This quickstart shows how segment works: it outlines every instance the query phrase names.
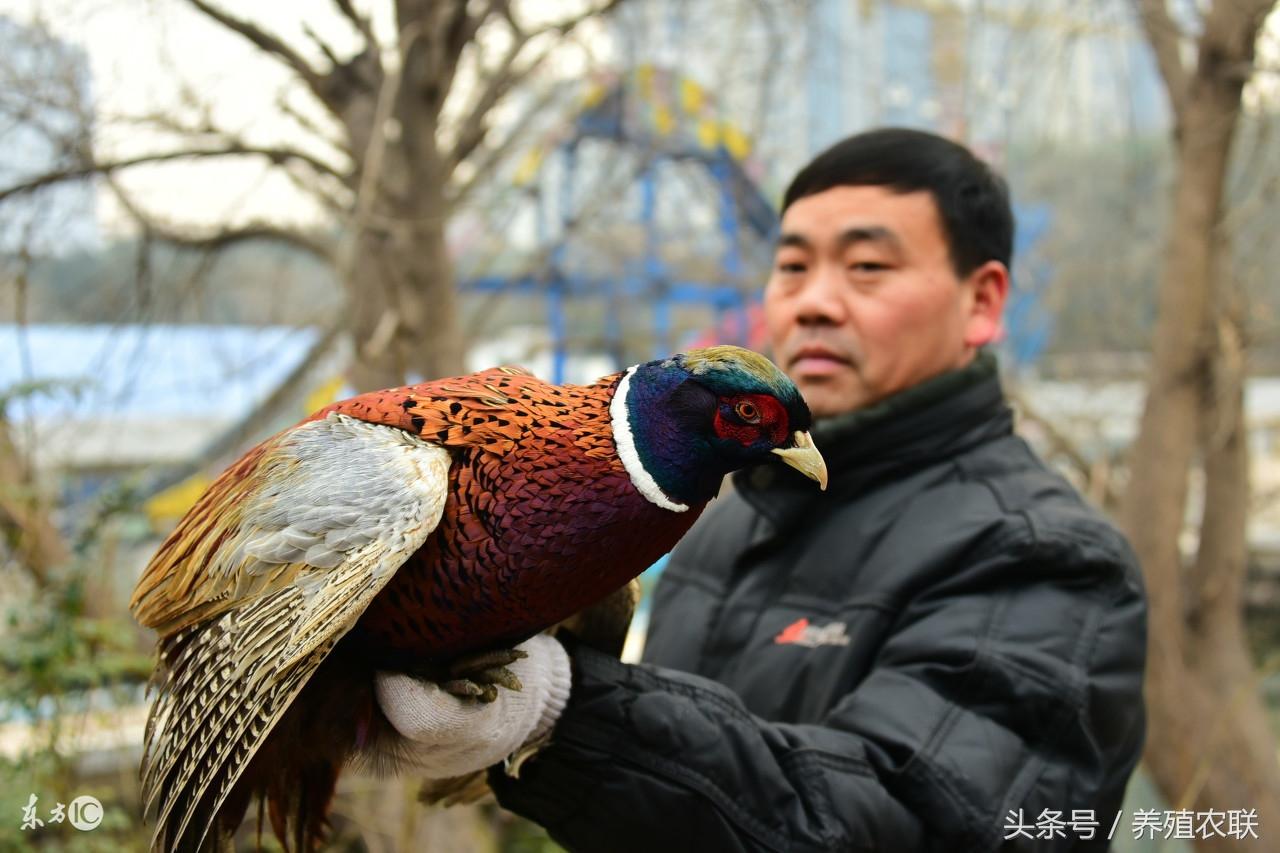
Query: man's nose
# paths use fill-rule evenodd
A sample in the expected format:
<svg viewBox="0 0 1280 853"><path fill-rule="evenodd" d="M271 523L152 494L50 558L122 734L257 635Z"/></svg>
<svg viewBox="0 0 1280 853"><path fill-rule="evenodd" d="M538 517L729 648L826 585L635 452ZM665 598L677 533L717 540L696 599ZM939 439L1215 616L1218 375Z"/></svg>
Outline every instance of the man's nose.
<svg viewBox="0 0 1280 853"><path fill-rule="evenodd" d="M842 323L847 315L844 289L845 285L842 268L835 264L822 264L813 268L806 282L797 295L796 315L799 322L815 324L827 323L834 324Z"/></svg>

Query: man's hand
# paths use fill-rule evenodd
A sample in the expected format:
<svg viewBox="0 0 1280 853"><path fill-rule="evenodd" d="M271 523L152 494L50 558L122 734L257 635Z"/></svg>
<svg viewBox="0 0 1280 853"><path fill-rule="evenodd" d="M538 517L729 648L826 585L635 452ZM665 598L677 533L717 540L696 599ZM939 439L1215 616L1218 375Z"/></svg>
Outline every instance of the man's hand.
<svg viewBox="0 0 1280 853"><path fill-rule="evenodd" d="M483 703L449 694L437 685L401 673L379 672L375 682L377 700L386 718L409 743L407 755L415 771L428 778L438 779L468 775L504 760L525 746L547 737L568 700L571 684L570 660L562 645L548 634L539 634L515 648L528 655L507 665L523 686L519 691L499 688L495 701Z"/></svg>

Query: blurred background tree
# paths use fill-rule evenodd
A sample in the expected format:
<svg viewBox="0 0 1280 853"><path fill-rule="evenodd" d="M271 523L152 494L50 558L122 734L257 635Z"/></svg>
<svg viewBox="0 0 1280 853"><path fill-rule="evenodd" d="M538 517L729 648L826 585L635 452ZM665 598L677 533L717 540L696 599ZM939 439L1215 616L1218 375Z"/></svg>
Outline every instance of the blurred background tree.
<svg viewBox="0 0 1280 853"><path fill-rule="evenodd" d="M295 119L287 141L261 142L221 126L199 93L187 88L179 111L130 116L126 120L157 132L163 141L154 149L118 157L99 157L91 145L82 145L57 168L27 177L0 191L0 200L91 175L104 178L150 239L213 249L264 239L285 242L325 260L338 260L347 298L341 315L353 339L352 385L361 391L402 385L409 373L429 377L462 373L464 352L454 277L444 235L450 213L511 141L490 138L493 115L509 93L545 62L551 51L583 22L607 11L617 0L550 17L539 15L533 3L395 0L387 32L376 33L372 17L346 0L335 0L333 12L344 18L348 47L340 50L319 34L313 21L300 21L305 49L252 20L202 0L187 0L215 28L242 39L289 71L294 83L278 106ZM350 244L339 250L321 237L264 220L202 233L186 223L168 222L145 210L112 178L130 168L175 160L261 158L278 168L329 212L332 223ZM305 93L306 105L293 107L296 92Z"/></svg>
<svg viewBox="0 0 1280 853"><path fill-rule="evenodd" d="M1249 448L1244 402L1252 328L1250 300L1231 252L1229 169L1241 120L1245 88L1255 76L1257 37L1275 5L1273 0L1210 3L1188 27L1176 21L1163 0L1142 0L1138 6L1172 104L1175 174L1145 406L1129 465L1129 482L1119 514L1145 568L1150 602L1150 651L1147 690L1149 734L1145 760L1168 800L1178 808L1205 810L1213 804L1246 803L1257 808L1261 826L1280 826L1280 771L1275 730L1261 699L1259 676L1244 628L1243 591L1248 564ZM1185 559L1182 535L1186 518L1189 472L1198 468L1203 474L1203 503L1193 554ZM1219 838L1202 842L1203 849L1240 849L1238 840Z"/></svg>

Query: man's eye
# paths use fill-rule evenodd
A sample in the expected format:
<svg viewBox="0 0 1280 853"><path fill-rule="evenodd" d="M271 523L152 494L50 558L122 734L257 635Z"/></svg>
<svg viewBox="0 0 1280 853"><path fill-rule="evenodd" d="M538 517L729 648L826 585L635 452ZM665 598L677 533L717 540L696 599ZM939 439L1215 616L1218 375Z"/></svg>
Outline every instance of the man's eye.
<svg viewBox="0 0 1280 853"><path fill-rule="evenodd" d="M871 261L861 261L849 264L849 269L856 272L869 273L880 272L889 269L888 265L882 263Z"/></svg>
<svg viewBox="0 0 1280 853"><path fill-rule="evenodd" d="M776 269L780 272L791 274L802 273L805 271L806 267L804 263L796 261L783 261L777 263Z"/></svg>

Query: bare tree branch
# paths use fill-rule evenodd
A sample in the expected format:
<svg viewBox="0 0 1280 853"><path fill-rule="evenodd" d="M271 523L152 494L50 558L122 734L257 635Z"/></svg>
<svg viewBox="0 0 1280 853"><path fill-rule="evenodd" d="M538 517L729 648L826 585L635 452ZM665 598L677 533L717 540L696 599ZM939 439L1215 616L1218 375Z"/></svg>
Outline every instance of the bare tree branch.
<svg viewBox="0 0 1280 853"><path fill-rule="evenodd" d="M1199 62L1202 76L1213 70L1224 79L1241 84L1247 82L1253 74L1257 40L1267 16L1276 5L1275 0L1217 0L1206 13L1199 53Z"/></svg>
<svg viewBox="0 0 1280 853"><path fill-rule="evenodd" d="M463 202L480 183L491 178L491 172L519 143L527 141L524 132L533 122L554 100L557 94L557 88L549 87L540 96L517 120L503 139L497 146L485 149L482 159L474 163L473 173L465 182L455 187L448 197L449 204L455 207Z"/></svg>
<svg viewBox="0 0 1280 853"><path fill-rule="evenodd" d="M365 40L366 46L373 49L376 54L380 48L373 31L370 20L356 11L350 0L335 0L335 4L339 10L356 29Z"/></svg>
<svg viewBox="0 0 1280 853"><path fill-rule="evenodd" d="M276 102L279 110L295 122L312 137L322 142L354 163L355 158L346 140L334 138L333 132L320 126L316 121L301 112L291 104L284 94ZM350 186L354 181L354 171L348 178L346 182Z"/></svg>
<svg viewBox="0 0 1280 853"><path fill-rule="evenodd" d="M560 36L567 36L581 24L590 19L604 16L610 13L621 4L622 0L606 0L606 2L594 7L590 8L582 13L539 28L531 34L534 38L545 34L556 34Z"/></svg>
<svg viewBox="0 0 1280 853"><path fill-rule="evenodd" d="M1112 482L1094 483L1094 477L1099 471L1099 466L1084 455L1077 442L1056 425L1051 418L1046 417L1031 404L1026 396L1017 388L1006 388L1006 395L1024 420L1035 424L1043 433L1048 446L1048 456L1061 456L1077 473L1086 487L1086 491L1108 510L1118 504L1119 496Z"/></svg>
<svg viewBox="0 0 1280 853"><path fill-rule="evenodd" d="M462 121L451 150L447 154L445 174L450 175L482 142L487 131L486 122L493 108L511 89L540 65L549 51L545 51L523 69L515 69L513 64L529 40L529 35L518 33L496 68L482 79L478 94L466 116Z"/></svg>
<svg viewBox="0 0 1280 853"><path fill-rule="evenodd" d="M265 31L252 22L232 15L201 0L187 0L193 7L226 28L244 37L264 52L277 58L291 68L321 100L327 100L325 89L326 77L315 69L299 54L283 40Z"/></svg>
<svg viewBox="0 0 1280 853"><path fill-rule="evenodd" d="M306 252L327 265L335 262L332 248L301 230L288 228L270 222L253 222L240 226L227 226L202 232L194 229L165 222L141 208L115 180L108 176L106 182L121 205L144 231L144 242L158 240L172 245L203 250L210 253L239 244L256 241L268 241L286 244Z"/></svg>
<svg viewBox="0 0 1280 853"><path fill-rule="evenodd" d="M527 45L541 36L555 34L562 38L568 35L586 20L606 14L616 7L622 0L608 0L604 4L590 9L578 15L529 31L524 30L508 16L513 32L512 42L495 68L483 78L477 95L461 124L453 145L446 158L446 175L451 175L458 165L473 153L483 140L486 132L485 121L492 110L511 89L522 82L540 67L557 45L555 41L522 67L515 68L516 62ZM500 6L504 12L508 4L503 3L490 6Z"/></svg>
<svg viewBox="0 0 1280 853"><path fill-rule="evenodd" d="M295 72L317 98L340 119L352 98L363 88L375 89L380 83L382 68L378 44L367 21L363 20L348 3L339 3L339 8L357 27L366 40L365 47L345 62L313 31L304 24L304 29L333 66L326 72L318 71L292 47L278 37L265 31L252 22L232 15L201 0L188 0L193 6L218 23L242 36L264 52L280 60Z"/></svg>
<svg viewBox="0 0 1280 853"><path fill-rule="evenodd" d="M266 241L287 244L310 254L324 263L333 263L333 253L325 244L308 236L302 231L281 227L273 223L258 221L243 226L222 228L207 235L185 234L178 231L158 231L158 235L166 242L177 245L214 251L224 249L240 243Z"/></svg>
<svg viewBox="0 0 1280 853"><path fill-rule="evenodd" d="M508 23L515 36L521 36L521 29L512 16L510 0L488 0L475 14L467 15L465 3L460 5L449 30L447 59L456 64L466 46L474 42L481 27L492 18L501 17Z"/></svg>
<svg viewBox="0 0 1280 853"><path fill-rule="evenodd" d="M466 33L468 40L474 39L480 28L487 20L495 16L501 16L511 23L513 30L517 28L511 18L510 0L488 0L480 11L470 18L468 31Z"/></svg>
<svg viewBox="0 0 1280 853"><path fill-rule="evenodd" d="M395 0L395 16L398 33L398 44L400 73L402 77L401 87L412 90L417 79L434 82L437 98L451 87L455 67L444 64L442 40L446 28L445 17L459 5L459 0L439 0L427 4L420 0Z"/></svg>
<svg viewBox="0 0 1280 853"><path fill-rule="evenodd" d="M1188 71L1182 60L1181 53L1182 32L1168 11L1165 0L1136 0L1138 12L1144 29L1154 52L1159 70L1165 81L1175 119L1181 116L1185 108L1186 91L1190 78Z"/></svg>
<svg viewBox="0 0 1280 853"><path fill-rule="evenodd" d="M313 175L302 173L298 170L286 166L282 171L298 191L314 199L324 208L340 220L350 215L354 206L353 201L354 191L351 191L351 196L344 198L319 182L315 180Z"/></svg>
<svg viewBox="0 0 1280 853"><path fill-rule="evenodd" d="M326 159L292 147L288 148L289 156L282 160L278 157L286 148L253 146L219 128L205 112L198 123L185 123L170 113L159 112L113 117L112 123L148 127L178 137L173 141L186 145L199 143L218 144L241 153L261 153L282 167L300 189L319 198L327 205L333 200L333 196L316 185L314 175L333 178L348 189L354 189L355 176L349 165L354 159L343 143L312 120L295 110L283 95L277 101L277 108L298 123L308 133L307 137L330 147L334 153L347 161L346 167L334 165ZM304 164L315 174L304 180L290 168L298 164Z"/></svg>
<svg viewBox="0 0 1280 853"><path fill-rule="evenodd" d="M338 68L346 65L337 55L333 49L308 23L303 22L303 32L324 55L333 68Z"/></svg>
<svg viewBox="0 0 1280 853"><path fill-rule="evenodd" d="M318 172L332 176L346 182L348 177L328 164L306 153L287 147L255 146L229 140L220 146L192 147L166 152L155 152L103 162L91 161L46 172L0 190L0 203L9 198L30 193L56 184L98 175L108 175L140 165L162 163L188 159L216 158L234 156L263 156L278 166L292 161L303 162Z"/></svg>
<svg viewBox="0 0 1280 853"><path fill-rule="evenodd" d="M467 2L462 0L454 4L453 13L443 31L443 47L442 60L450 67L456 67L463 51L472 40L482 24L487 10L475 16L467 14Z"/></svg>

